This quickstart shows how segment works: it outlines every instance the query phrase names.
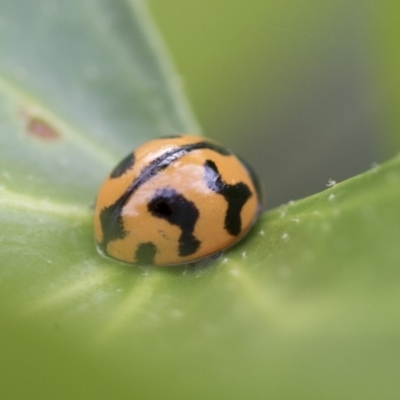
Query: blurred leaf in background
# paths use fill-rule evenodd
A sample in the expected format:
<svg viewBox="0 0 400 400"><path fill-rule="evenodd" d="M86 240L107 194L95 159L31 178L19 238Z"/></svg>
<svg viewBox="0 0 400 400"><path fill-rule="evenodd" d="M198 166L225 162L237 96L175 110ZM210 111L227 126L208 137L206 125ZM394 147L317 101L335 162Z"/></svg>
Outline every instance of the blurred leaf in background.
<svg viewBox="0 0 400 400"><path fill-rule="evenodd" d="M174 57L205 134L226 142L246 158L251 159L263 180L268 193L267 208L323 190L329 179L341 181L363 171L394 154L395 150L386 144L397 136L399 122L388 131L387 121L399 118L394 105L398 103L399 62L394 62L398 56L399 5L392 1L359 0L322 2L318 0L292 1L260 0L222 0L197 2L150 0L149 3ZM388 115L385 104L392 104Z"/></svg>
<svg viewBox="0 0 400 400"><path fill-rule="evenodd" d="M376 2L372 1L368 3L370 12L367 18L367 25L369 28L369 40L366 45L369 57L366 61L371 67L368 83L373 87L375 95L375 105L382 117L380 121L379 129L382 129L381 137L387 138L385 145L387 152L390 154L398 151L400 144L400 136L399 132L400 120L399 106L400 92L400 79L399 75L400 65L400 53L399 49L400 35L400 3L394 0L387 0L380 2Z"/></svg>

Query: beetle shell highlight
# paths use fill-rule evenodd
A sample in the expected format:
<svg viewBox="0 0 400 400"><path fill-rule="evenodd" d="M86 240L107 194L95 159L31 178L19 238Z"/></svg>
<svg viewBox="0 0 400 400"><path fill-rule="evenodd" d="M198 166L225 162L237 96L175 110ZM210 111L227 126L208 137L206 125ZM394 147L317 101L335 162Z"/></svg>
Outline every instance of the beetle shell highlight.
<svg viewBox="0 0 400 400"><path fill-rule="evenodd" d="M257 179L249 167L230 151L225 149L215 142L194 136L183 135L181 136L160 138L147 142L123 159L114 169L99 189L95 207L94 226L96 244L101 253L116 260L129 263L164 265L172 265L192 262L215 255L239 241L249 230L259 215L262 204L260 189Z"/></svg>

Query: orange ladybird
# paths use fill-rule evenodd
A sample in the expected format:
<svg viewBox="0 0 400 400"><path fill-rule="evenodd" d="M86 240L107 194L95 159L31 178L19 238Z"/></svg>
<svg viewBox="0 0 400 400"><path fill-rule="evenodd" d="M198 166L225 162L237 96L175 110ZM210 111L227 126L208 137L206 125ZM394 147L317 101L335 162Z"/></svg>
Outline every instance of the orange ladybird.
<svg viewBox="0 0 400 400"><path fill-rule="evenodd" d="M96 201L94 221L95 240L99 251L104 255L123 262L144 264L171 265L193 262L198 260L217 255L240 240L249 230L259 215L262 205L261 192L257 179L249 166L231 152L215 142L196 136L184 135L154 139L144 144L132 152L117 165L101 186Z"/></svg>

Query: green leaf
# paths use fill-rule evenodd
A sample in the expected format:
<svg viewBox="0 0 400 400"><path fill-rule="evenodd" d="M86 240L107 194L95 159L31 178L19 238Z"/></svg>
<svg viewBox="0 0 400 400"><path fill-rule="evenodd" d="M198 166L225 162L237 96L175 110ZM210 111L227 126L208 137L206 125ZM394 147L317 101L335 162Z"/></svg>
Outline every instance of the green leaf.
<svg viewBox="0 0 400 400"><path fill-rule="evenodd" d="M398 72L400 65L400 53L398 44L398 40L400 33L399 17L400 13L400 4L394 0L386 0L380 3L377 9L373 3L369 4L370 12L369 18L371 27L373 28L370 40L373 45L371 49L372 71L377 75L372 81L375 86L373 88L378 99L379 111L383 118L385 125L385 133L391 140L396 149L399 148L400 140L399 130L400 120L397 106L400 93L400 80Z"/></svg>
<svg viewBox="0 0 400 400"><path fill-rule="evenodd" d="M0 166L5 186L11 190L37 196L48 196L55 200L83 204L92 202L99 183L112 166L128 151L146 138L184 131L196 131L197 127L179 90L179 84L159 42L151 27L140 1L119 1L117 5L112 0L90 1L44 1L39 4L26 0L4 1L0 2L1 17L0 104L2 134L0 138L1 155Z"/></svg>
<svg viewBox="0 0 400 400"><path fill-rule="evenodd" d="M265 213L247 238L217 260L183 267L161 268L128 266L102 258L94 250L91 208L99 183L116 161L144 138L197 128L174 82L174 75L139 2L83 1L31 3L25 0L0 3L3 20L1 40L0 131L0 255L1 392L3 398L58 399L118 398L229 399L395 399L399 395L399 342L399 232L400 158L308 198Z"/></svg>

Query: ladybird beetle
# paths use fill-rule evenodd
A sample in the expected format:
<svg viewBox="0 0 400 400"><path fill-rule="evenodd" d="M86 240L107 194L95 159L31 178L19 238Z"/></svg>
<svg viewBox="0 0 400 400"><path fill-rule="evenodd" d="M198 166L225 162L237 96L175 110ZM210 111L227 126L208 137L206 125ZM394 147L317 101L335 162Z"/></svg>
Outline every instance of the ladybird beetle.
<svg viewBox="0 0 400 400"><path fill-rule="evenodd" d="M145 143L129 154L115 167L100 188L96 201L94 221L95 240L100 253L117 260L128 263L164 265L172 265L192 262L218 254L238 241L247 233L259 215L262 204L260 187L254 173L245 162L215 142L196 136L183 135L155 139Z"/></svg>

